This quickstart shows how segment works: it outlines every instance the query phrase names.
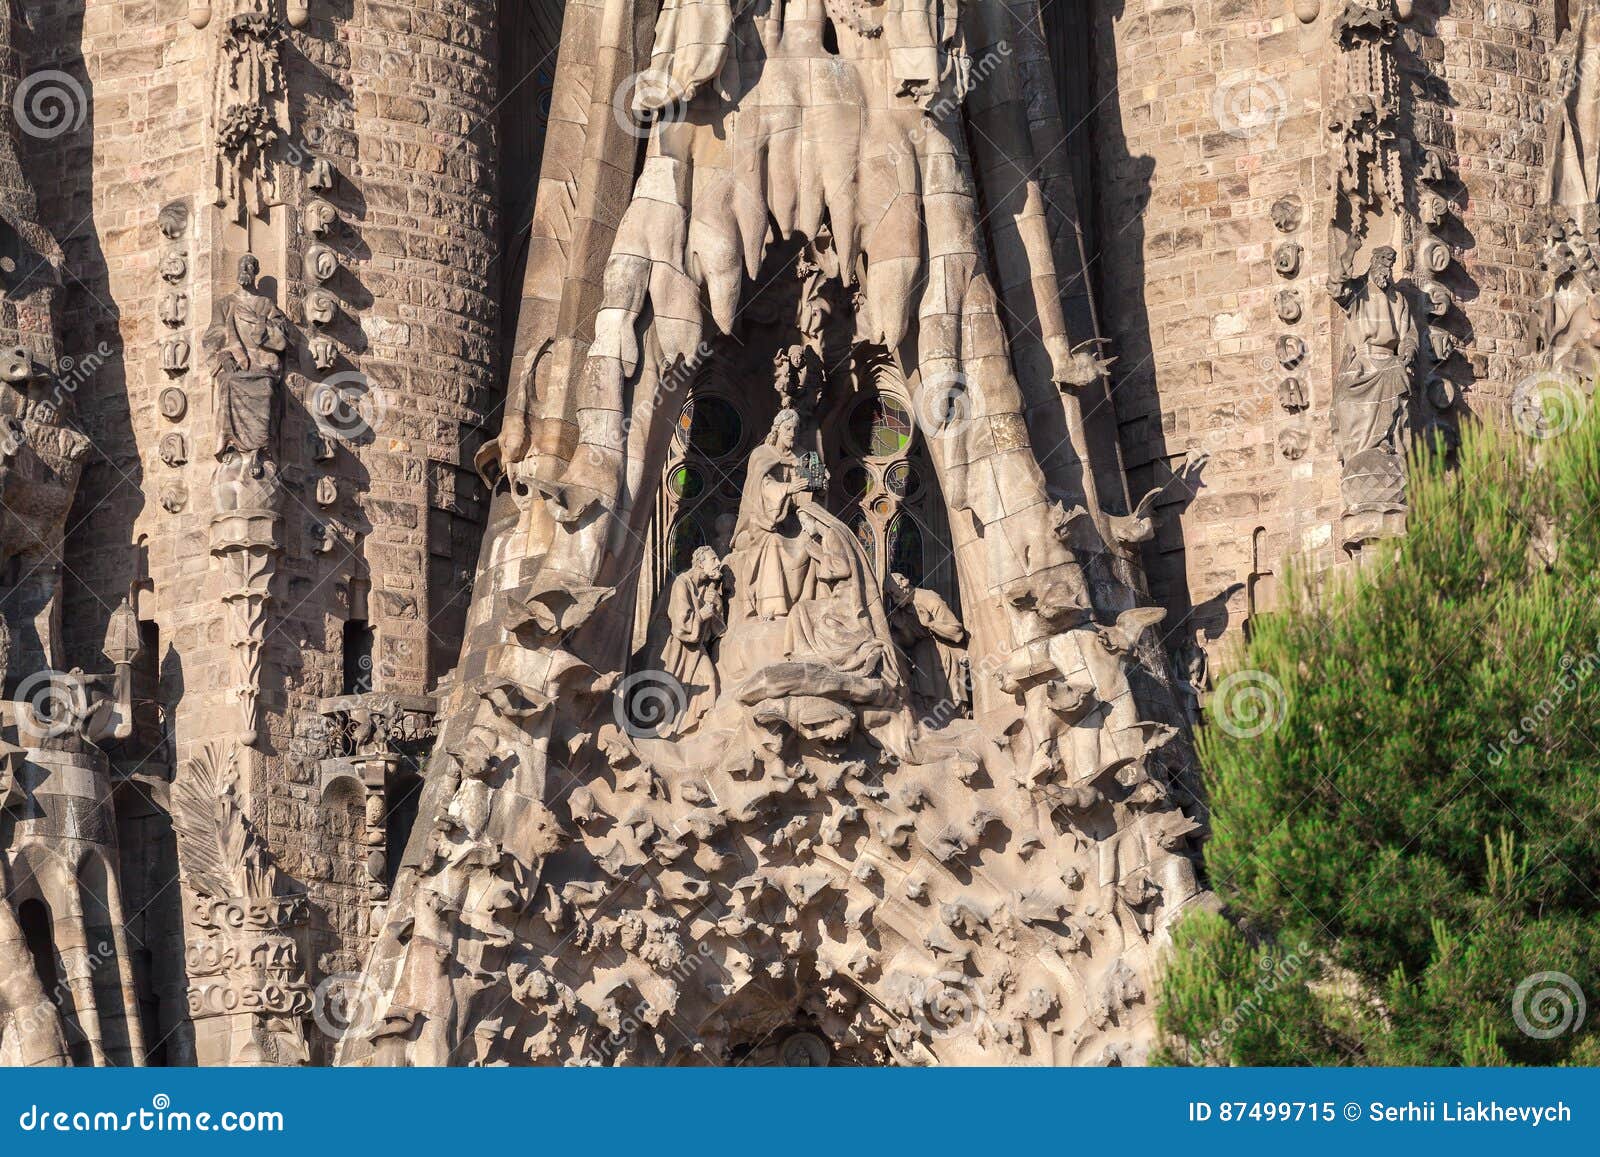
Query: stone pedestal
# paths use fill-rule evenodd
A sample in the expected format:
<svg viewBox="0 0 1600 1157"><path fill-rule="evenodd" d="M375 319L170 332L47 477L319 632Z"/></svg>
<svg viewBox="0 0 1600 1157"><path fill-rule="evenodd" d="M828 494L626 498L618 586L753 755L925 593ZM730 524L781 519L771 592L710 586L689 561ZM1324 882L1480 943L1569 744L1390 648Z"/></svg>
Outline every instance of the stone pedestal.
<svg viewBox="0 0 1600 1157"><path fill-rule="evenodd" d="M313 1011L312 993L306 981L299 931L307 924L309 909L305 895L251 899L197 895L190 898L190 929L199 934L186 949L185 967L189 976L188 1011L194 1025L197 1056L201 1064L237 1066L301 1065L309 1060L302 1023Z"/></svg>
<svg viewBox="0 0 1600 1157"><path fill-rule="evenodd" d="M211 525L211 552L224 571L223 601L227 609L229 641L234 653L233 676L241 707L240 741L249 747L256 744L258 736L262 657L271 584L281 546L279 531L280 515L271 509L243 509L217 514Z"/></svg>

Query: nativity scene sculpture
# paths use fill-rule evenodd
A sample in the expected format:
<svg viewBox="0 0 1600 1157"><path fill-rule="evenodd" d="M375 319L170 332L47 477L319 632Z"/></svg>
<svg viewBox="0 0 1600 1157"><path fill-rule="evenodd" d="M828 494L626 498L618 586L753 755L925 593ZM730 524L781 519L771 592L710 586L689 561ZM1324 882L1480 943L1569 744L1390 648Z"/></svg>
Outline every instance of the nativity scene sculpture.
<svg viewBox="0 0 1600 1157"><path fill-rule="evenodd" d="M604 51L563 54L556 84L634 93L634 115L553 124L546 157L576 158L563 208L543 196L533 233L561 243L532 260L505 427L478 460L498 490L461 668L410 844L363 984L376 995L371 1016L341 1042L342 1064L716 1064L802 1057L806 1063L1137 1063L1150 1047L1156 959L1180 913L1209 899L1196 876L1188 749L1150 630L1163 612L1139 606L1131 555L1111 526L1131 505L1085 428L1080 392L1104 389L1060 307L1074 252L1048 218L1071 200L1064 173L1039 164L1030 132L1055 132L1023 87L1033 38L1015 10L988 1L936 7L668 0L648 59L635 57L632 38L569 7L567 36ZM667 453L708 382L725 381L758 438L717 447L717 481L703 492L667 474ZM879 534L864 505L925 494L922 554ZM883 428L853 449L848 416L889 390L914 429ZM863 483L861 465L910 450L925 477ZM638 131L649 141L631 189L617 186L613 164Z"/></svg>

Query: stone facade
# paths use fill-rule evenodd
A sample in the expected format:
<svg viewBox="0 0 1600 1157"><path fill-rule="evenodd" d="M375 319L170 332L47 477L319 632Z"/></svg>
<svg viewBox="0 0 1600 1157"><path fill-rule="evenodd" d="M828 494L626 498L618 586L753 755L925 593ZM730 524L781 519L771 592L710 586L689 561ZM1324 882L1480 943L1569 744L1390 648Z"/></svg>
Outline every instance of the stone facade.
<svg viewBox="0 0 1600 1157"><path fill-rule="evenodd" d="M1548 425L1541 399L1591 374L1599 98L1582 64L1600 51L1600 15L1580 0L1106 0L1046 5L423 0L38 0L0 20L0 286L5 711L0 796L0 1060L35 1064L570 1063L1138 1063L1147 1051L1158 955L1178 914L1208 900L1199 859L1206 818L1186 728L1200 716L1209 653L1275 607L1289 558L1333 570L1405 525L1404 454L1475 419Z"/></svg>

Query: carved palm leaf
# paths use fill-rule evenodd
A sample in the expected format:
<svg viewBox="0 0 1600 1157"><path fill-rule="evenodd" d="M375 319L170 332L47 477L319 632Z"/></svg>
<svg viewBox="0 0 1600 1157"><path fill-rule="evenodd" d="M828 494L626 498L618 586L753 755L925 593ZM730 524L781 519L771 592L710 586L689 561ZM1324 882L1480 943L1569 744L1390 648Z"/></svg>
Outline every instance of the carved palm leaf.
<svg viewBox="0 0 1600 1157"><path fill-rule="evenodd" d="M184 875L195 891L214 897L264 898L273 895L277 872L239 804L236 789L236 750L224 757L216 744L207 744L199 755L185 762L172 790L172 815Z"/></svg>

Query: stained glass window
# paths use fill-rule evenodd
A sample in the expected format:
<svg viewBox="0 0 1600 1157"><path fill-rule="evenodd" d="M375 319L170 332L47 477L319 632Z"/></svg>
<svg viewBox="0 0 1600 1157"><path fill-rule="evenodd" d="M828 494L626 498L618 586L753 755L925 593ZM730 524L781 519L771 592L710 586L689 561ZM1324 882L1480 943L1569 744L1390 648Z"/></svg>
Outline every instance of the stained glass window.
<svg viewBox="0 0 1600 1157"><path fill-rule="evenodd" d="M851 524L858 540L865 551L868 561L876 571L877 563L877 554L876 533L872 524L865 514L858 512L852 520Z"/></svg>
<svg viewBox="0 0 1600 1157"><path fill-rule="evenodd" d="M690 465L684 464L673 469L669 477L669 481L674 497L682 501L689 501L695 499L705 490L705 479L701 471Z"/></svg>
<svg viewBox="0 0 1600 1157"><path fill-rule="evenodd" d="M889 573L901 573L915 585L920 585L924 576L923 537L921 527L914 517L903 512L892 521L887 532L887 551L889 559Z"/></svg>
<svg viewBox="0 0 1600 1157"><path fill-rule="evenodd" d="M743 433L743 423L737 409L727 400L714 396L691 399L684 407L679 417L679 435L689 447L711 459L722 459L738 447Z"/></svg>
<svg viewBox="0 0 1600 1157"><path fill-rule="evenodd" d="M690 567L694 551L699 547L708 544L709 540L704 527L697 518L690 517L681 519L674 524L670 532L669 545L669 573L677 575Z"/></svg>
<svg viewBox="0 0 1600 1157"><path fill-rule="evenodd" d="M912 432L912 417L902 403L890 397L874 394L862 400L850 415L850 438L859 451L873 457L889 457L903 452L910 444Z"/></svg>

